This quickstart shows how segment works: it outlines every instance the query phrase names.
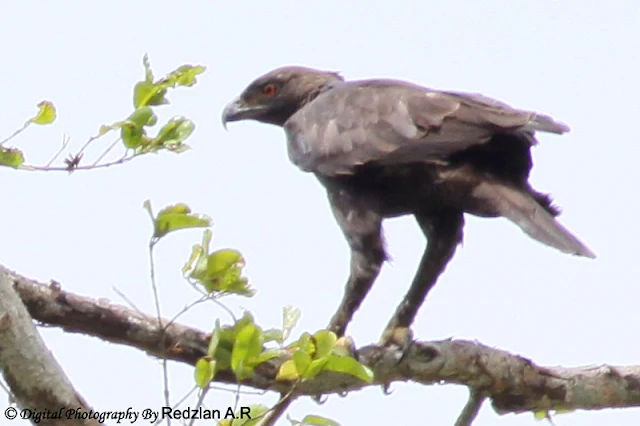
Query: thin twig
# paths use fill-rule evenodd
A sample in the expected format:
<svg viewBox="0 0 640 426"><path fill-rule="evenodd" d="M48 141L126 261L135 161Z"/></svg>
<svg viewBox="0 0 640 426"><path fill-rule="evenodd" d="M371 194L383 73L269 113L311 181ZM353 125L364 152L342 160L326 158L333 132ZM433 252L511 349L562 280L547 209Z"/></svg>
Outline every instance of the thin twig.
<svg viewBox="0 0 640 426"><path fill-rule="evenodd" d="M279 401L265 417L263 421L261 422L261 426L271 426L275 425L279 418L284 414L291 404L296 398L293 392L290 392L285 395L281 395L281 399Z"/></svg>
<svg viewBox="0 0 640 426"><path fill-rule="evenodd" d="M199 389L197 386L194 386L175 404L171 407L173 409L172 410L177 408L178 407L190 397L193 393ZM161 416L154 424L154 426L156 426L162 423L163 419Z"/></svg>
<svg viewBox="0 0 640 426"><path fill-rule="evenodd" d="M232 319L233 323L237 322L237 319L233 312L232 312L230 308L229 308L217 299L212 297L212 298L209 299L211 300L220 307L228 313Z"/></svg>
<svg viewBox="0 0 640 426"><path fill-rule="evenodd" d="M121 139L116 139L100 156L96 159L92 165L94 166L98 165L99 162L115 147L120 140Z"/></svg>
<svg viewBox="0 0 640 426"><path fill-rule="evenodd" d="M192 302L186 305L171 318L164 327L164 331L174 323L174 322L178 320L180 316L181 316L195 306L206 301L208 298L205 296Z"/></svg>
<svg viewBox="0 0 640 426"><path fill-rule="evenodd" d="M105 133L96 135L90 137L81 148L78 154L82 154L87 147L94 141L105 135L107 133Z"/></svg>
<svg viewBox="0 0 640 426"><path fill-rule="evenodd" d="M244 395L256 395L261 396L266 394L268 390L259 390L253 391L237 389L231 389L221 386L214 386L210 384L208 389L222 391L224 392L233 393Z"/></svg>
<svg viewBox="0 0 640 426"><path fill-rule="evenodd" d="M118 160L106 163L94 165L78 166L73 169L73 171L84 170L91 170L95 169L104 168L116 165L123 164L132 160L141 154L135 154L130 156L122 158ZM43 166L23 165L19 167L24 170L37 171L60 171L69 172L68 167L51 167Z"/></svg>
<svg viewBox="0 0 640 426"><path fill-rule="evenodd" d="M138 308L131 299L127 296L120 290L116 287L114 287L116 286L112 287L113 291L120 296L129 307L139 313L143 313L143 311Z"/></svg>
<svg viewBox="0 0 640 426"><path fill-rule="evenodd" d="M9 136L0 142L0 147L2 147L5 143L14 138L25 130L32 122L32 120L29 120L25 122L23 126L15 131Z"/></svg>
<svg viewBox="0 0 640 426"><path fill-rule="evenodd" d="M547 411L546 419L549 423L552 426L556 426L550 413L548 412Z"/></svg>
<svg viewBox="0 0 640 426"><path fill-rule="evenodd" d="M477 416L483 403L486 398L485 394L477 389L469 388L469 396L468 400L461 413L456 421L455 426L471 426L471 425Z"/></svg>
<svg viewBox="0 0 640 426"><path fill-rule="evenodd" d="M237 387L235 395L234 406L233 411L236 412L238 408L240 396L241 386L240 384L237 384Z"/></svg>
<svg viewBox="0 0 640 426"><path fill-rule="evenodd" d="M168 377L168 362L166 358L166 351L164 350L166 345L165 336L165 329L162 325L162 319L159 293L155 277L154 249L156 240L152 239L149 244L150 277L158 323L163 341L162 340L163 354L162 363L164 391L165 406L170 406L169 378ZM171 424L170 418L167 418L167 425L170 426Z"/></svg>
<svg viewBox="0 0 640 426"><path fill-rule="evenodd" d="M203 405L204 399L206 395L208 390L203 388L200 392L197 403L195 409L197 410ZM191 420L188 425L192 426L194 425L197 418L197 416L193 416Z"/></svg>
<svg viewBox="0 0 640 426"><path fill-rule="evenodd" d="M45 167L50 167L53 163L61 154L68 145L70 141L70 139L68 136L64 136L62 144L60 148L56 153L46 165Z"/></svg>
<svg viewBox="0 0 640 426"><path fill-rule="evenodd" d="M8 397L9 395L9 402L12 403L13 401L13 396L12 392L8 386L3 382L5 381L0 381L0 389L4 390Z"/></svg>

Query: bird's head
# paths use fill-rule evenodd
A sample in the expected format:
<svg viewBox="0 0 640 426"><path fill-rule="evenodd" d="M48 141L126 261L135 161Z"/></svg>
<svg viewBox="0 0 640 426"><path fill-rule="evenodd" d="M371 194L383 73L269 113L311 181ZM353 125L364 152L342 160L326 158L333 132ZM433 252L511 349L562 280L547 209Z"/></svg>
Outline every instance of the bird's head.
<svg viewBox="0 0 640 426"><path fill-rule="evenodd" d="M336 73L295 66L288 66L273 70L256 79L243 91L241 95L226 106L222 114L222 122L225 127L228 122L251 119L270 124L282 126L292 115L331 84L344 79Z"/></svg>

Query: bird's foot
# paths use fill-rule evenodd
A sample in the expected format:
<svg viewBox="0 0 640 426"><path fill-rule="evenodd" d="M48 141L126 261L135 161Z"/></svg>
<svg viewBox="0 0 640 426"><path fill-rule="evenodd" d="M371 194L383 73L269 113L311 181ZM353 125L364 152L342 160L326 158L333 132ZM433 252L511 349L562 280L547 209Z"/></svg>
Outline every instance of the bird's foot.
<svg viewBox="0 0 640 426"><path fill-rule="evenodd" d="M398 360L398 364L405 358L413 342L413 334L409 327L387 327L383 333L380 342L382 346L399 350L401 354Z"/></svg>

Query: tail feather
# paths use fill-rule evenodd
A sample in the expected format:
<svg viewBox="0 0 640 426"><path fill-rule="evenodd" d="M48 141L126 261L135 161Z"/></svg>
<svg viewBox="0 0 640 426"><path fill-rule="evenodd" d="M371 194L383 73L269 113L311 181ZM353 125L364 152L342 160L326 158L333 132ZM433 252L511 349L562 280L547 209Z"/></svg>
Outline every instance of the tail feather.
<svg viewBox="0 0 640 426"><path fill-rule="evenodd" d="M595 254L566 228L558 222L548 210L542 206L529 194L523 191L503 185L497 184L491 186L491 197L500 215L507 218L516 224L527 234L534 239L569 254L591 258L596 258Z"/></svg>

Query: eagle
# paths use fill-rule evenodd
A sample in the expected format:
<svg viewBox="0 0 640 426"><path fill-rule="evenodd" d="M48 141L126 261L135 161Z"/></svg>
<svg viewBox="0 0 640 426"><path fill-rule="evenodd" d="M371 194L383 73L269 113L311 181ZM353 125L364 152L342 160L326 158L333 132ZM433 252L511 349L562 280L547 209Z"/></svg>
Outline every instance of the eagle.
<svg viewBox="0 0 640 426"><path fill-rule="evenodd" d="M565 253L595 259L594 253L556 219L560 212L549 195L537 191L528 183L532 165L531 148L537 144L536 132L562 134L570 131L568 126L544 114L518 109L480 94L435 90L408 82L390 79L374 79L347 81L338 73L297 66L284 66L258 77L234 100L225 107L222 116L223 127L232 121L253 120L282 127L285 131L289 160L302 171L313 173L326 189L331 208L349 246L351 254L350 273L343 298L328 327L339 336L343 336L350 321L371 288L387 256L382 231L383 219L413 214L428 242L411 285L382 334L381 343L403 345L410 343L410 328L420 307L453 256L463 237L464 213L488 218L503 217L514 223L531 238Z"/></svg>

